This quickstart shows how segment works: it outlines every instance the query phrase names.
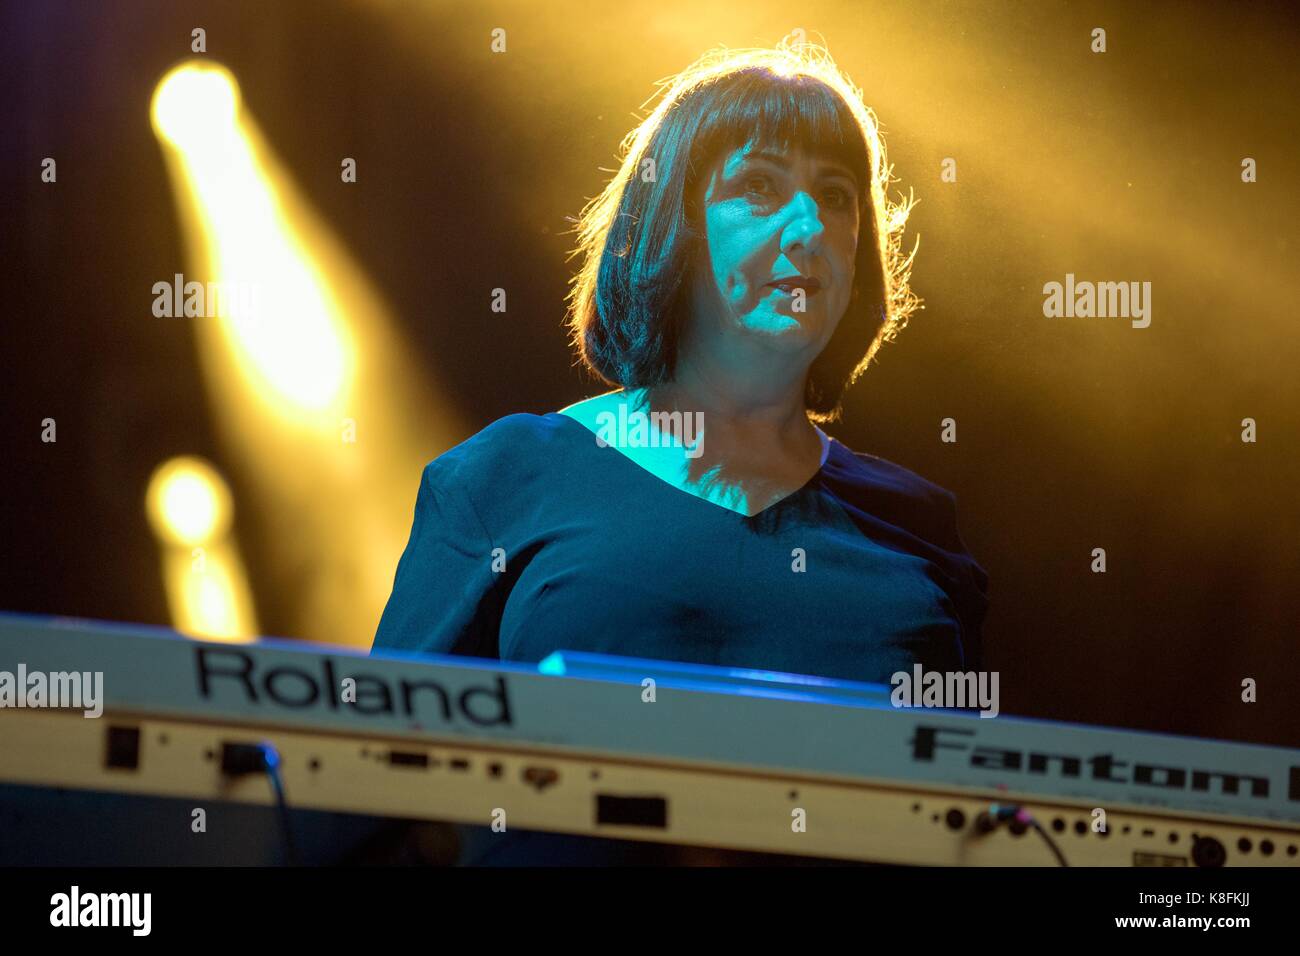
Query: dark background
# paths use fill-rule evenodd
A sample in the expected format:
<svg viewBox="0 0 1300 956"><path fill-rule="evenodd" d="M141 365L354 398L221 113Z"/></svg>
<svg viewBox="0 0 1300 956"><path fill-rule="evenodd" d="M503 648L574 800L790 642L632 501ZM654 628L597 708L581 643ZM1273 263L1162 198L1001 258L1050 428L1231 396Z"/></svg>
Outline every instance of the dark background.
<svg viewBox="0 0 1300 956"><path fill-rule="evenodd" d="M714 45L771 45L795 26L818 32L882 119L896 176L920 198L908 234L922 236L913 284L927 305L847 397L844 421L827 429L850 447L889 458L956 492L963 538L992 577L985 666L1000 671L1004 713L1300 746L1300 532L1295 265L1298 213L1296 17L1286 4L847 4L783 4L429 3L241 0L77 2L3 3L1 65L4 319L1 329L0 609L169 624L155 545L140 504L150 471L168 455L195 453L231 465L212 422L188 324L151 316L152 283L182 270L182 232L147 104L160 77L189 53L190 29L205 27L209 56L238 76L245 102L293 178L391 304L413 356L454 400L471 433L511 411L547 412L602 390L574 367L562 327L573 217L600 188L653 85ZM1041 287L1069 272L1081 279L1153 282L1153 324L1140 331L1124 320L1044 318ZM281 593L259 589L266 533L253 518L237 525L265 632L298 637ZM509 288L509 317L490 312L486 289ZM339 157L358 158L359 182L340 184ZM508 29L509 54L489 53L490 30ZM40 182L42 157L58 159L58 185ZM1259 183L1239 181L1243 156L1258 159ZM40 442L40 419L58 419L58 444ZM1093 26L1108 29L1107 53L1088 51ZM958 443L939 442L942 418L958 420ZM939 163L957 158L958 183L939 182ZM1238 439L1245 416L1260 423L1256 445ZM1258 703L1239 701L1244 677L1259 681ZM1090 572L1092 548L1106 548L1108 573ZM239 468L224 467L240 499Z"/></svg>

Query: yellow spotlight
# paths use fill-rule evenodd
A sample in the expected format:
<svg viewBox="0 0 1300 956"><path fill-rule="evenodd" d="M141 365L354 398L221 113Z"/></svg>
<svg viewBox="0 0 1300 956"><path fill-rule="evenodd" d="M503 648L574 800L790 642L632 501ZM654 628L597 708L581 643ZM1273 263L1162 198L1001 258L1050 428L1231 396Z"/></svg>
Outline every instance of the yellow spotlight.
<svg viewBox="0 0 1300 956"><path fill-rule="evenodd" d="M226 483L212 465L199 457L187 456L170 459L155 470L146 490L146 513L162 550L164 584L175 628L183 633L211 638L248 641L257 635L250 591L239 552L229 534L232 518L232 496Z"/></svg>
<svg viewBox="0 0 1300 956"><path fill-rule="evenodd" d="M150 115L175 194L192 275L174 281L175 298L183 297L214 417L231 462L236 463L266 525L264 567L290 570L300 586L277 597L297 636L368 648L392 585L393 571L410 531L410 502L423 467L432 455L461 441L468 432L444 394L427 379L379 294L329 223L320 217L259 129L246 94L229 71L204 57L168 70L154 91ZM174 489L180 518L157 523L166 558L168 587L179 628L253 634L252 615L227 614L245 586L233 543L228 566L222 557L222 493L204 505L200 487ZM193 544L206 532L214 543Z"/></svg>
<svg viewBox="0 0 1300 956"><path fill-rule="evenodd" d="M156 132L177 148L190 148L205 140L217 139L234 133L239 100L238 88L233 76L224 68L217 66L187 65L173 71L159 83L154 96L151 112Z"/></svg>
<svg viewBox="0 0 1300 956"><path fill-rule="evenodd" d="M188 64L173 69L158 83L151 110L155 132L177 155L192 206L188 211L199 222L206 246L204 260L219 291L220 313L207 319L219 324L237 368L273 414L333 431L348 397L355 364L354 347L341 313L299 231L283 212L276 187L265 168L240 108L240 96L234 76L220 66Z"/></svg>
<svg viewBox="0 0 1300 956"><path fill-rule="evenodd" d="M211 465L199 457L181 457L172 459L156 469L150 481L147 493L147 510L153 528L160 538L174 545L186 547L200 546L225 535L230 525L231 497L228 487Z"/></svg>

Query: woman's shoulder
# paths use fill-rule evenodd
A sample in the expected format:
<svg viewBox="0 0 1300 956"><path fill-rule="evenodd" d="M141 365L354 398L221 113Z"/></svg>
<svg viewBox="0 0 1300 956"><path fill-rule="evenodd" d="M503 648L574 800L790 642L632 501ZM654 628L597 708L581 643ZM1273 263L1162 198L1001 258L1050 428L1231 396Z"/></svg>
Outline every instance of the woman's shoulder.
<svg viewBox="0 0 1300 956"><path fill-rule="evenodd" d="M963 555L968 553L958 527L957 498L954 492L898 463L873 454L856 451L834 439L826 471L839 497L858 506L863 512L953 554Z"/></svg>
<svg viewBox="0 0 1300 956"><path fill-rule="evenodd" d="M833 439L828 471L841 497L857 506L867 521L886 523L891 534L901 530L908 536L905 540L939 549L929 552L958 583L964 624L971 645L967 652L978 656L978 634L988 603L989 575L969 551L959 526L956 495L952 491L898 463L872 454L855 451Z"/></svg>
<svg viewBox="0 0 1300 956"><path fill-rule="evenodd" d="M849 485L857 485L905 499L944 505L955 498L953 492L894 461L872 454L855 450L833 437L826 467L834 477Z"/></svg>
<svg viewBox="0 0 1300 956"><path fill-rule="evenodd" d="M432 480L457 483L464 487L483 489L505 482L514 487L540 474L546 465L557 462L556 451L561 445L571 441L573 424L554 412L539 414L521 412L507 415L492 422L468 438L439 455L426 465L425 474Z"/></svg>

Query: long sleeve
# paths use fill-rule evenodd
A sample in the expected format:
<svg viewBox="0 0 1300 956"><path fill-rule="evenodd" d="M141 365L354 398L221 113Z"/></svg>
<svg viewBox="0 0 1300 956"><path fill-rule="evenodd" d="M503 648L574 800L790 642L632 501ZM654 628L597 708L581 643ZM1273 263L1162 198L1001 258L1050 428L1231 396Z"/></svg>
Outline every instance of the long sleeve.
<svg viewBox="0 0 1300 956"><path fill-rule="evenodd" d="M984 655L982 631L989 606L989 575L970 553L958 528L956 498L952 492L944 489L941 496L948 547L959 557L958 572L960 587L957 604L961 623L966 669L971 670L982 669Z"/></svg>
<svg viewBox="0 0 1300 956"><path fill-rule="evenodd" d="M502 575L492 574L492 541L452 467L441 457L425 466L418 492L410 537L396 569L392 592L379 622L372 651L387 649L493 658L498 656L497 642L502 603Z"/></svg>

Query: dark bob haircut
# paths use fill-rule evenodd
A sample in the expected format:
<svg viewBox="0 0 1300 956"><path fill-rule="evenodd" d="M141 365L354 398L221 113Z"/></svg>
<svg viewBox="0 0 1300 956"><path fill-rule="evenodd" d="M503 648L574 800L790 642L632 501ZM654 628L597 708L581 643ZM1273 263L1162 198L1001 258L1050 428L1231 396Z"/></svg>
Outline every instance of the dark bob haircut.
<svg viewBox="0 0 1300 956"><path fill-rule="evenodd" d="M568 296L570 337L583 365L609 385L626 389L648 388L672 381L682 323L687 320L690 271L705 234L694 188L722 155L752 143L790 149L792 142L823 158L839 160L856 173L862 205L853 288L849 305L833 336L809 369L804 403L812 420L825 423L839 417L844 391L863 373L882 344L894 337L921 303L908 287L915 248L904 256L901 237L913 200L890 202L884 192L892 177L876 120L857 89L822 47L787 37L775 49L715 50L660 86L666 90L659 105L621 142L621 166L600 195L587 204L577 222L578 245L571 255L585 257Z"/></svg>

